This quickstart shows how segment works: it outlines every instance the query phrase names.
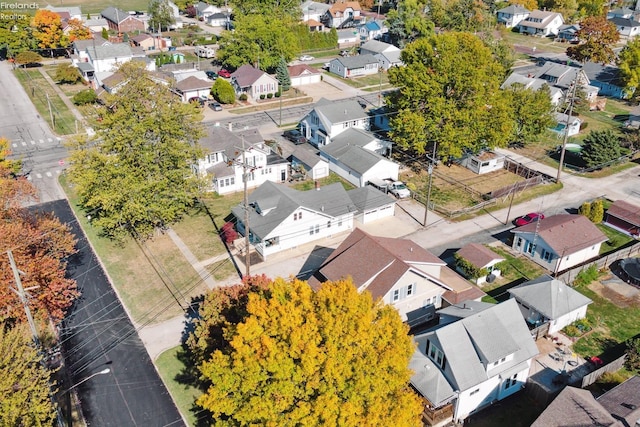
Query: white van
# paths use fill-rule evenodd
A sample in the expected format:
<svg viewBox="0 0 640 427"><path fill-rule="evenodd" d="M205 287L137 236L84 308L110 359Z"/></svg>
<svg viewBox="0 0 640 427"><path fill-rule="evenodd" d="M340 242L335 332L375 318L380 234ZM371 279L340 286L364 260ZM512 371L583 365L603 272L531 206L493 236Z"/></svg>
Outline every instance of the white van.
<svg viewBox="0 0 640 427"><path fill-rule="evenodd" d="M196 46L195 49L194 53L199 57L204 58L214 58L215 56L215 51L212 47L202 46Z"/></svg>

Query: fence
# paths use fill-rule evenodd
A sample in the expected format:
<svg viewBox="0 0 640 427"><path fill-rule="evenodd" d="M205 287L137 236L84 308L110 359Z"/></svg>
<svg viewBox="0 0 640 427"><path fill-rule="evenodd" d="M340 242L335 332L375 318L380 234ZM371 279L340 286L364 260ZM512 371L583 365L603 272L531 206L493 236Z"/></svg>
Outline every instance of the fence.
<svg viewBox="0 0 640 427"><path fill-rule="evenodd" d="M499 198L514 192L522 191L528 187L537 185L543 182L544 180L543 176L537 175L539 176L532 177L505 187L503 187L485 194L485 198Z"/></svg>
<svg viewBox="0 0 640 427"><path fill-rule="evenodd" d="M545 322L545 323L534 329L530 330L530 332L535 341L537 341L548 333L550 326L550 322Z"/></svg>
<svg viewBox="0 0 640 427"><path fill-rule="evenodd" d="M640 253L640 241L634 241L631 245L618 250L618 251L608 254L593 261L589 261L573 268L565 271L555 277L558 279L563 281L568 284L571 283L582 270L590 266L595 264L599 271L600 270L606 268L612 263L621 259L628 258Z"/></svg>
<svg viewBox="0 0 640 427"><path fill-rule="evenodd" d="M514 160L509 157L505 157L504 168L508 171L527 179L539 177L543 180L555 182L555 178L542 172L530 168L525 165Z"/></svg>
<svg viewBox="0 0 640 427"><path fill-rule="evenodd" d="M592 384L602 375L607 372L615 372L622 368L626 360L626 355L622 355L617 359L609 363L586 375L582 379L581 388L584 388Z"/></svg>

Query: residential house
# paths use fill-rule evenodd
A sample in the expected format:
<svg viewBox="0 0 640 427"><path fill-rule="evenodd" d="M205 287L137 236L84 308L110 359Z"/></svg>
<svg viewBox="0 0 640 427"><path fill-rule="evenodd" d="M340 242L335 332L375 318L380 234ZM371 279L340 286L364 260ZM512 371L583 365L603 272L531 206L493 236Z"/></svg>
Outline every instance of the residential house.
<svg viewBox="0 0 640 427"><path fill-rule="evenodd" d="M288 66L288 70L291 82L291 86L296 87L303 86L309 84L320 83L322 80L322 72L305 64L299 64L297 65Z"/></svg>
<svg viewBox="0 0 640 427"><path fill-rule="evenodd" d="M356 228L322 264L309 281L313 288L328 280L333 281L350 277L360 292L369 291L375 299L380 298L383 302L394 306L404 320L414 325L435 319L435 310L458 300L462 294L479 300L485 293L467 282L461 277L446 267L446 263L411 240L373 236L360 229ZM374 193L377 199L387 195Z"/></svg>
<svg viewBox="0 0 640 427"><path fill-rule="evenodd" d="M363 41L367 41L377 39L383 37L384 34L388 33L388 29L384 23L384 21L374 20L360 25L359 29L360 39Z"/></svg>
<svg viewBox="0 0 640 427"><path fill-rule="evenodd" d="M310 143L316 147L330 143L331 139L350 128L356 128L368 131L369 127L370 118L361 106L354 100L348 100L332 101L322 98L316 103L314 107L300 122L300 129L303 135L308 139Z"/></svg>
<svg viewBox="0 0 640 427"><path fill-rule="evenodd" d="M438 325L446 325L474 315L478 313L494 306L494 303L489 303L478 300L469 300L456 304L447 306L438 310L437 313Z"/></svg>
<svg viewBox="0 0 640 427"><path fill-rule="evenodd" d="M320 147L320 156L329 163L330 170L334 172L357 187L364 187L371 179L379 179L390 178L397 181L399 174L399 165L396 163L387 159L382 156L359 145L343 141L337 142L335 141L330 144Z"/></svg>
<svg viewBox="0 0 640 427"><path fill-rule="evenodd" d="M636 375L606 392L596 399L590 391L568 386L560 393L534 422L531 427L562 427L570 425L575 426L596 426L629 427L640 425L640 381L640 377Z"/></svg>
<svg viewBox="0 0 640 427"><path fill-rule="evenodd" d="M549 329L548 334L553 334L578 320L585 318L588 305L592 303L592 300L571 288L561 281L554 279L548 275L544 275L535 279L528 281L508 290L510 297L516 300L528 325L532 328L538 327L542 324L549 322Z"/></svg>
<svg viewBox="0 0 640 427"><path fill-rule="evenodd" d="M278 91L278 81L273 77L261 70L257 69L250 65L245 64L231 74L231 82L235 89L238 95L244 93L249 97L253 99L259 99L261 95L274 94Z"/></svg>
<svg viewBox="0 0 640 427"><path fill-rule="evenodd" d="M206 21L210 15L223 12L223 10L216 6L201 1L194 5L196 11L196 15L198 18L202 18L202 20Z"/></svg>
<svg viewBox="0 0 640 427"><path fill-rule="evenodd" d="M247 186L251 188L259 186L267 181L278 182L283 182L287 180L289 163L271 150L269 146L264 143L264 139L257 129L249 129L236 132L232 132L226 128L218 126L207 128L207 135L198 142L206 154L204 158L198 160L197 164L193 166L194 172L200 176L209 178L209 189L220 194L228 194L243 190L244 185L243 176L245 165L247 165Z"/></svg>
<svg viewBox="0 0 640 427"><path fill-rule="evenodd" d="M356 212L355 206L339 182L307 191L298 191L286 186L266 181L250 194L248 199L249 231L249 238L257 253L265 260L273 254L353 229L353 219ZM244 235L246 210L242 203L232 209L238 231Z"/></svg>
<svg viewBox="0 0 640 427"><path fill-rule="evenodd" d="M81 10L80 6L62 6L58 7L49 5L43 7L43 9L51 11L63 17L63 15L67 19L76 19L82 21L84 17Z"/></svg>
<svg viewBox="0 0 640 427"><path fill-rule="evenodd" d="M388 194L385 194L370 185L350 190L347 193L357 209L357 213L353 218L358 222L364 225L380 219L394 216L395 211L396 199Z"/></svg>
<svg viewBox="0 0 640 427"><path fill-rule="evenodd" d="M338 39L338 47L342 48L355 46L359 45L360 41L358 32L352 29L343 29L337 31Z"/></svg>
<svg viewBox="0 0 640 427"><path fill-rule="evenodd" d="M582 121L579 117L575 116L570 116L564 113L556 112L555 111L554 116L556 124L551 130L563 136L566 132L568 136L572 136L577 135L580 131Z"/></svg>
<svg viewBox="0 0 640 427"><path fill-rule="evenodd" d="M72 64L78 67L86 81L90 81L93 79L94 71L93 67L89 62L89 56L86 49L90 46L104 46L112 44L98 35L94 35L94 39L84 40L75 40L72 44L72 54L70 55L72 62Z"/></svg>
<svg viewBox="0 0 640 427"><path fill-rule="evenodd" d="M456 252L459 257L463 259L476 269L485 273L473 279L476 285L480 285L488 281L492 281L501 275L501 270L496 266L501 262L505 261L505 259L485 246L477 243L469 243ZM464 272L458 266L456 270L464 275ZM488 276L494 276L491 278Z"/></svg>
<svg viewBox="0 0 640 427"><path fill-rule="evenodd" d="M637 239L640 239L640 207L627 202L623 200L617 200L607 209L603 223L608 226L614 229Z"/></svg>
<svg viewBox="0 0 640 427"><path fill-rule="evenodd" d="M469 153L462 157L461 165L478 174L483 174L504 169L505 155L490 151L485 151L483 150L476 154Z"/></svg>
<svg viewBox="0 0 640 427"><path fill-rule="evenodd" d="M639 22L632 18L624 18L615 17L607 20L615 25L621 38L632 38L637 36L640 32L640 22Z"/></svg>
<svg viewBox="0 0 640 427"><path fill-rule="evenodd" d="M370 54L363 54L350 57L339 57L334 59L329 62L329 71L344 78L355 77L374 74L378 73L380 69L380 65L378 59L374 56Z"/></svg>
<svg viewBox="0 0 640 427"><path fill-rule="evenodd" d="M221 27L226 28L230 26L231 19L230 18L230 13L225 11L213 13L207 16L205 20L208 25L215 27Z"/></svg>
<svg viewBox="0 0 640 427"><path fill-rule="evenodd" d="M525 33L533 35L548 36L554 36L558 34L560 26L564 24L564 20L561 14L556 12L535 10L531 12L527 17L519 22L516 26L520 33Z"/></svg>
<svg viewBox="0 0 640 427"><path fill-rule="evenodd" d="M607 19L618 18L622 18L626 19L633 18L635 12L634 10L627 7L621 7L623 8L612 9L614 10L609 10L607 13Z"/></svg>
<svg viewBox="0 0 640 427"><path fill-rule="evenodd" d="M634 90L627 90L621 76L620 69L615 65L604 65L587 61L582 68L590 81L590 85L599 88L598 95L612 97L620 99L627 99L633 94Z"/></svg>
<svg viewBox="0 0 640 427"><path fill-rule="evenodd" d="M562 42L577 43L579 40L577 34L580 29L580 24L568 24L566 25L559 26L559 30L557 35L557 39Z"/></svg>
<svg viewBox="0 0 640 427"><path fill-rule="evenodd" d="M518 253L526 254L533 261L550 271L555 273L589 261L597 257L602 243L608 240L607 236L602 233L589 219L584 216L575 214L561 214L547 217L541 220L510 230L514 235L512 249Z"/></svg>
<svg viewBox="0 0 640 427"><path fill-rule="evenodd" d="M470 415L523 389L527 380L532 361L538 350L515 301L507 300L451 323L439 326L414 337L417 347L409 366L414 373L411 379L411 385L423 397L424 407L423 417L428 425L441 425L450 420L460 424Z"/></svg>
<svg viewBox="0 0 640 427"><path fill-rule="evenodd" d="M360 48L361 55L366 54L371 54L378 60L382 69L387 70L393 66L399 66L403 65L401 58L401 50L395 46L390 44L375 40L370 40L362 45Z"/></svg>
<svg viewBox="0 0 640 427"><path fill-rule="evenodd" d="M157 43L155 38L148 34L143 33L136 36L130 38L130 42L135 46L139 46L145 50L152 50L156 48Z"/></svg>
<svg viewBox="0 0 640 427"><path fill-rule="evenodd" d="M312 180L317 180L329 176L329 165L327 161L316 154L306 149L300 148L296 148L288 159L290 161L292 170L302 174Z"/></svg>
<svg viewBox="0 0 640 427"><path fill-rule="evenodd" d="M321 21L325 26L338 29L342 28L355 27L360 23L363 17L361 15L361 8L359 2L355 1L348 1L344 2L337 2L331 5L330 7L321 18Z"/></svg>
<svg viewBox="0 0 640 427"><path fill-rule="evenodd" d="M393 143L389 140L383 140L378 138L373 134L360 128L355 127L351 127L342 132L331 139L331 143L339 143L345 145L349 144L358 146L383 156L389 156L391 153Z"/></svg>
<svg viewBox="0 0 640 427"><path fill-rule="evenodd" d="M104 29L105 31L109 29L108 21L103 18L94 18L90 19L84 19L84 25L93 33L100 33Z"/></svg>
<svg viewBox="0 0 640 427"><path fill-rule="evenodd" d="M169 30L173 30L180 29L184 27L184 24L182 20L178 6L173 2L169 0L168 5L171 11L171 15L174 20L174 23L169 26Z"/></svg>
<svg viewBox="0 0 640 427"><path fill-rule="evenodd" d="M391 130L389 118L389 112L385 106L369 109L369 113L372 119L371 124L372 128L376 129L385 133Z"/></svg>
<svg viewBox="0 0 640 427"><path fill-rule="evenodd" d="M95 72L111 72L124 63L132 60L134 56L130 46L128 43L114 43L116 44L95 45L97 46L90 45L85 48L87 60L92 66Z"/></svg>
<svg viewBox="0 0 640 427"><path fill-rule="evenodd" d="M194 76L190 76L177 82L175 86L175 90L180 96L183 103L187 103L190 99L203 97L208 99L212 85L211 81L207 79L201 79Z"/></svg>
<svg viewBox="0 0 640 427"><path fill-rule="evenodd" d="M332 5L329 4L308 0L304 1L300 7L302 12L302 22L314 21L318 22L322 21L324 15L328 12Z"/></svg>
<svg viewBox="0 0 640 427"><path fill-rule="evenodd" d="M106 19L110 30L116 31L120 33L125 33L139 31L146 31L146 23L137 16L128 14L129 13L117 8L109 6L101 12L102 18Z"/></svg>
<svg viewBox="0 0 640 427"><path fill-rule="evenodd" d="M497 22L506 26L506 28L511 28L515 27L522 21L528 17L531 12L527 9L520 5L516 4L513 4L497 11Z"/></svg>
<svg viewBox="0 0 640 427"><path fill-rule="evenodd" d="M317 21L313 19L310 19L306 21L305 22L308 27L310 32L324 32L325 28L324 24L319 21Z"/></svg>

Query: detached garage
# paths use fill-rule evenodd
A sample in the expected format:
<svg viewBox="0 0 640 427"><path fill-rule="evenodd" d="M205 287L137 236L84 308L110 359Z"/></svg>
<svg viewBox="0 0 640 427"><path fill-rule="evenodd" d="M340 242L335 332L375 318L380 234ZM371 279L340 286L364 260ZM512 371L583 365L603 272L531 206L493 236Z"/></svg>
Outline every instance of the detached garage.
<svg viewBox="0 0 640 427"><path fill-rule="evenodd" d="M348 191L347 193L358 210L354 218L363 225L379 219L394 216L396 199L370 186L366 186Z"/></svg>
<svg viewBox="0 0 640 427"><path fill-rule="evenodd" d="M291 85L294 87L317 83L321 83L321 72L305 64L300 64L298 65L288 66L288 69L291 81Z"/></svg>
<svg viewBox="0 0 640 427"><path fill-rule="evenodd" d="M305 148L298 147L288 159L290 161L292 169L299 171L304 170L306 177L315 180L329 176L329 165L326 160L323 159L318 155Z"/></svg>

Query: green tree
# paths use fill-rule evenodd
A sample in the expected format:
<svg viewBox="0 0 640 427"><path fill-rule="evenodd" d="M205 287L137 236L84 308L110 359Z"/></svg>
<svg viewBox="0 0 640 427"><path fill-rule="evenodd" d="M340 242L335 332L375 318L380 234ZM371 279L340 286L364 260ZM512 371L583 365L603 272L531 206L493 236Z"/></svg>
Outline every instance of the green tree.
<svg viewBox="0 0 640 427"><path fill-rule="evenodd" d="M151 0L149 4L148 15L149 13L149 20L148 24L150 29L153 31L168 29L169 25L175 24L175 19L168 0Z"/></svg>
<svg viewBox="0 0 640 427"><path fill-rule="evenodd" d="M619 54L619 65L621 77L624 85L626 96L631 97L637 88L640 87L640 38L636 37L628 41L626 45Z"/></svg>
<svg viewBox="0 0 640 427"><path fill-rule="evenodd" d="M54 424L55 418L55 410L49 395L50 372L41 363L41 359L32 343L26 327L18 326L11 328L7 323L1 322L0 327L0 393L2 397L0 401L0 426L50 426Z"/></svg>
<svg viewBox="0 0 640 427"><path fill-rule="evenodd" d="M460 157L465 149L475 151L488 145L505 146L511 138L514 124L510 105L500 87L505 70L480 39L472 34L451 32L417 40L404 49L401 57L406 66L393 68L389 72L389 81L399 89L388 96L387 104L392 112L391 121L391 137L402 147L415 149L418 154L423 154L436 142L439 156L450 158Z"/></svg>
<svg viewBox="0 0 640 427"><path fill-rule="evenodd" d="M233 0L230 2L236 17L241 16L253 15L266 16L286 17L294 20L298 20L302 14L300 7L300 2L295 0Z"/></svg>
<svg viewBox="0 0 640 427"><path fill-rule="evenodd" d="M618 42L620 36L615 24L608 20L603 16L589 16L580 22L580 29L576 34L579 40L579 44L567 48L567 55L571 58L581 63L588 62L595 62L607 64L615 61L617 57L612 47Z"/></svg>
<svg viewBox="0 0 640 427"><path fill-rule="evenodd" d="M603 203L601 199L596 199L591 205L589 214L589 218L592 222L597 224L602 222L604 215L604 208Z"/></svg>
<svg viewBox="0 0 640 427"><path fill-rule="evenodd" d="M441 3L443 6L442 12L432 17L435 25L441 27L454 31L471 31L475 32L489 29L495 25L495 19L488 4L482 1L474 0L457 0ZM432 4L437 2L431 1ZM430 10L436 10L435 8Z"/></svg>
<svg viewBox="0 0 640 427"><path fill-rule="evenodd" d="M118 239L131 235L142 238L149 237L156 228L163 228L181 219L186 210L193 206L202 184L192 171L192 164L203 155L197 143L203 133L198 123L201 117L196 106L182 103L167 86L154 82L141 64L130 62L122 65L119 70L124 76L125 84L115 95L107 95L103 106L98 107L98 113L102 120L95 124L97 134L95 140L89 141L78 140L76 147L72 147L68 174L76 189L80 205L92 218L93 225L101 229L102 233L109 238Z"/></svg>
<svg viewBox="0 0 640 427"><path fill-rule="evenodd" d="M281 92L288 91L291 86L291 81L286 61L282 57L276 69L276 79L278 80Z"/></svg>
<svg viewBox="0 0 640 427"><path fill-rule="evenodd" d="M588 168L601 168L607 163L616 159L622 156L622 148L620 145L620 138L611 130L605 130L601 131L591 131L585 139L582 147L581 156Z"/></svg>
<svg viewBox="0 0 640 427"><path fill-rule="evenodd" d="M305 281L276 279L268 292L249 294L246 308L248 316L240 323L224 329L229 338L229 349L215 351L200 367L203 377L211 384L204 395L198 398L197 404L210 411L219 426L254 425L339 425L420 426L421 401L408 385L412 373L407 367L416 347L394 307L373 300L369 292L358 293L351 281L327 282L315 293Z"/></svg>
<svg viewBox="0 0 640 427"><path fill-rule="evenodd" d="M91 104L95 103L98 99L97 95L93 89L86 89L75 94L72 99L74 104L79 105Z"/></svg>
<svg viewBox="0 0 640 427"><path fill-rule="evenodd" d="M108 40L109 36L108 30L107 29L103 27L101 32L101 36L104 40Z"/></svg>
<svg viewBox="0 0 640 427"><path fill-rule="evenodd" d="M211 91L212 96L219 102L225 104L233 104L235 101L235 91L231 83L224 79L218 78L213 85Z"/></svg>
<svg viewBox="0 0 640 427"><path fill-rule="evenodd" d="M591 203L589 202L585 202L580 206L579 210L579 214L589 218L591 217Z"/></svg>
<svg viewBox="0 0 640 427"><path fill-rule="evenodd" d="M253 65L263 70L274 70L282 57L289 63L299 52L298 43L295 38L289 21L270 16L254 15L237 16L234 32L228 31L223 33L219 42L218 59L226 65L236 68L248 63Z"/></svg>
<svg viewBox="0 0 640 427"><path fill-rule="evenodd" d="M515 84L505 90L513 111L512 117L515 123L510 143L525 144L545 132L548 127L553 123L555 108L550 99L548 87L545 85L538 90L534 91L519 84Z"/></svg>
<svg viewBox="0 0 640 427"><path fill-rule="evenodd" d="M82 80L82 76L79 71L78 68L69 63L60 63L56 68L55 80L62 84L74 84Z"/></svg>
<svg viewBox="0 0 640 427"><path fill-rule="evenodd" d="M604 0L578 0L578 11L580 17L595 16L601 16L605 13L605 9L610 4Z"/></svg>
<svg viewBox="0 0 640 427"><path fill-rule="evenodd" d="M640 338L632 338L626 342L627 348L625 366L628 370L636 373L640 371Z"/></svg>
<svg viewBox="0 0 640 427"><path fill-rule="evenodd" d="M418 0L399 0L397 8L388 11L386 23L389 29L388 34L393 44L402 48L407 44L419 38L428 36L433 34L434 28L434 24L424 13L425 7L425 3Z"/></svg>
<svg viewBox="0 0 640 427"><path fill-rule="evenodd" d="M0 56L2 56L2 51L4 48L6 57L13 58L21 52L28 50L32 50L37 48L37 41L33 35L33 29L29 24L29 20L20 20L16 21L7 19L0 19L0 40L2 41L2 45L0 45Z"/></svg>
<svg viewBox="0 0 640 427"><path fill-rule="evenodd" d="M15 63L22 65L35 64L41 62L43 58L38 53L30 51L25 51L18 53L15 57Z"/></svg>

